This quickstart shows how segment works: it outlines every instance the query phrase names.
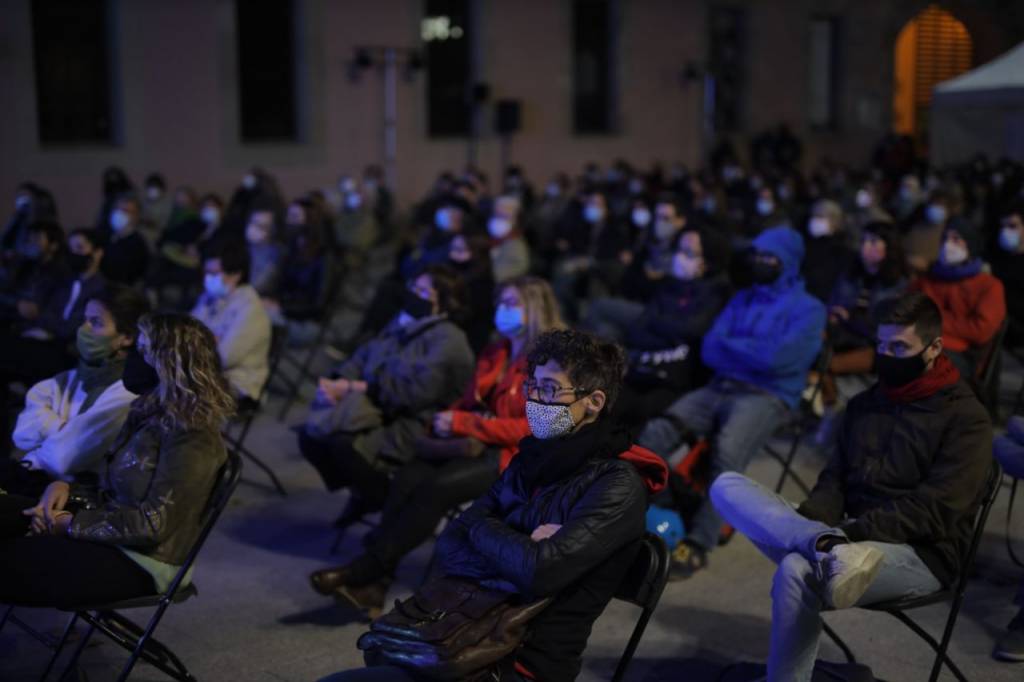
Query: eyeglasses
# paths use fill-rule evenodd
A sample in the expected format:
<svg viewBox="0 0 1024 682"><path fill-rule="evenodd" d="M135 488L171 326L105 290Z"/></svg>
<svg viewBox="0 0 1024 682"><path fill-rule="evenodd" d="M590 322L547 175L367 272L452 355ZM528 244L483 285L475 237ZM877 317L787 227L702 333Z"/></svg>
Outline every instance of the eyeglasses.
<svg viewBox="0 0 1024 682"><path fill-rule="evenodd" d="M533 379L528 379L523 382L523 389L524 393L528 399L541 400L545 402L553 402L561 395L570 392L577 396L584 395L590 391L587 389L576 387L564 387L552 381L539 383Z"/></svg>

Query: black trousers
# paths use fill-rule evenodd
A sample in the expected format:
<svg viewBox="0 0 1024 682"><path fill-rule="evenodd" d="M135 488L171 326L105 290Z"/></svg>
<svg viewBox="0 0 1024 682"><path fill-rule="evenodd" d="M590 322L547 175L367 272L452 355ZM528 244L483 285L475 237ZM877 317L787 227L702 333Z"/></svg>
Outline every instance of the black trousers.
<svg viewBox="0 0 1024 682"><path fill-rule="evenodd" d="M490 449L475 458L445 460L438 462L415 460L402 467L393 478L384 508L380 526L372 531L368 540L368 552L388 573L392 573L403 557L429 538L438 524L448 511L465 502L470 501L484 494L498 477L498 452Z"/></svg>
<svg viewBox="0 0 1024 682"><path fill-rule="evenodd" d="M673 403L687 391L685 389L667 388L663 387L641 388L627 383L621 389L614 408L615 416L622 422L627 425L638 428L642 427L646 422L661 414Z"/></svg>
<svg viewBox="0 0 1024 682"><path fill-rule="evenodd" d="M317 470L328 489L332 491L347 487L351 488L352 492L361 496L368 512L380 509L385 503L390 482L388 471L376 467L352 447L353 436L347 434L337 433L323 439L311 437L303 429L299 434L299 444L301 453Z"/></svg>
<svg viewBox="0 0 1024 682"><path fill-rule="evenodd" d="M20 461L7 457L0 460L0 488L10 494L26 497L32 499L38 499L53 479L47 472L40 470L30 469L22 465Z"/></svg>
<svg viewBox="0 0 1024 682"><path fill-rule="evenodd" d="M20 512L37 504L37 499L12 495L0 495L0 603L20 606L70 608L100 604L149 595L155 593L155 585L151 576L114 546L74 539L64 536L25 536L29 526L28 519Z"/></svg>

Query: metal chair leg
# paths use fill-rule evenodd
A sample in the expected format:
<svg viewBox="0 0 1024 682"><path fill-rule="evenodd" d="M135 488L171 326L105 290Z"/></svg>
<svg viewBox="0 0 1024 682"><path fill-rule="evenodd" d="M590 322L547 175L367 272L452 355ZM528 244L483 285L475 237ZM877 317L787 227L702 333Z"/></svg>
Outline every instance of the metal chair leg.
<svg viewBox="0 0 1024 682"><path fill-rule="evenodd" d="M252 453L247 449L243 447L238 447L238 453L253 463L265 472L280 495L286 497L288 493L271 467L264 462L257 456Z"/></svg>
<svg viewBox="0 0 1024 682"><path fill-rule="evenodd" d="M856 660L855 656L850 648L826 622L822 619L822 626L825 633L836 645L843 653L846 658L848 663L856 663Z"/></svg>
<svg viewBox="0 0 1024 682"><path fill-rule="evenodd" d="M89 627L76 647L67 665L59 678L60 681L65 680L71 671L76 668L80 656L94 632L96 628L95 624L90 622Z"/></svg>
<svg viewBox="0 0 1024 682"><path fill-rule="evenodd" d="M63 633L52 654L44 671L40 677L40 682L45 682L60 656L67 641L79 617L77 612L72 614L65 627Z"/></svg>

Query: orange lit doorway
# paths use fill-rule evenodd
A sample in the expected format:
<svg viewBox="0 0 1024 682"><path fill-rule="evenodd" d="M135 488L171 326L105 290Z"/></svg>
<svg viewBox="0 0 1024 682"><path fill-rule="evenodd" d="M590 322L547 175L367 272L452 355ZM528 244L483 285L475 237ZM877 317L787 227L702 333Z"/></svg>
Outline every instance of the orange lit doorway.
<svg viewBox="0 0 1024 682"><path fill-rule="evenodd" d="M908 21L897 37L894 54L893 105L893 125L895 132L913 136L919 143L927 140L929 111L933 86L968 71L972 64L972 40L965 26L950 13L933 4Z"/></svg>

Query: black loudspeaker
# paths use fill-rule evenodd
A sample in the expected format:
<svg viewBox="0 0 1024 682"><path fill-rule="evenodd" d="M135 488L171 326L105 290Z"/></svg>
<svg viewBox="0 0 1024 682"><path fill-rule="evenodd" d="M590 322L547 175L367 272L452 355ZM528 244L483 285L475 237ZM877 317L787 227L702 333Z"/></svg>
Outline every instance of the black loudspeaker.
<svg viewBox="0 0 1024 682"><path fill-rule="evenodd" d="M485 83L475 83L471 88L471 98L474 103L479 104L486 102L490 98L491 90L490 86Z"/></svg>
<svg viewBox="0 0 1024 682"><path fill-rule="evenodd" d="M499 100L496 104L496 118L495 122L496 132L501 135L510 135L520 131L521 123L521 104L519 100Z"/></svg>

